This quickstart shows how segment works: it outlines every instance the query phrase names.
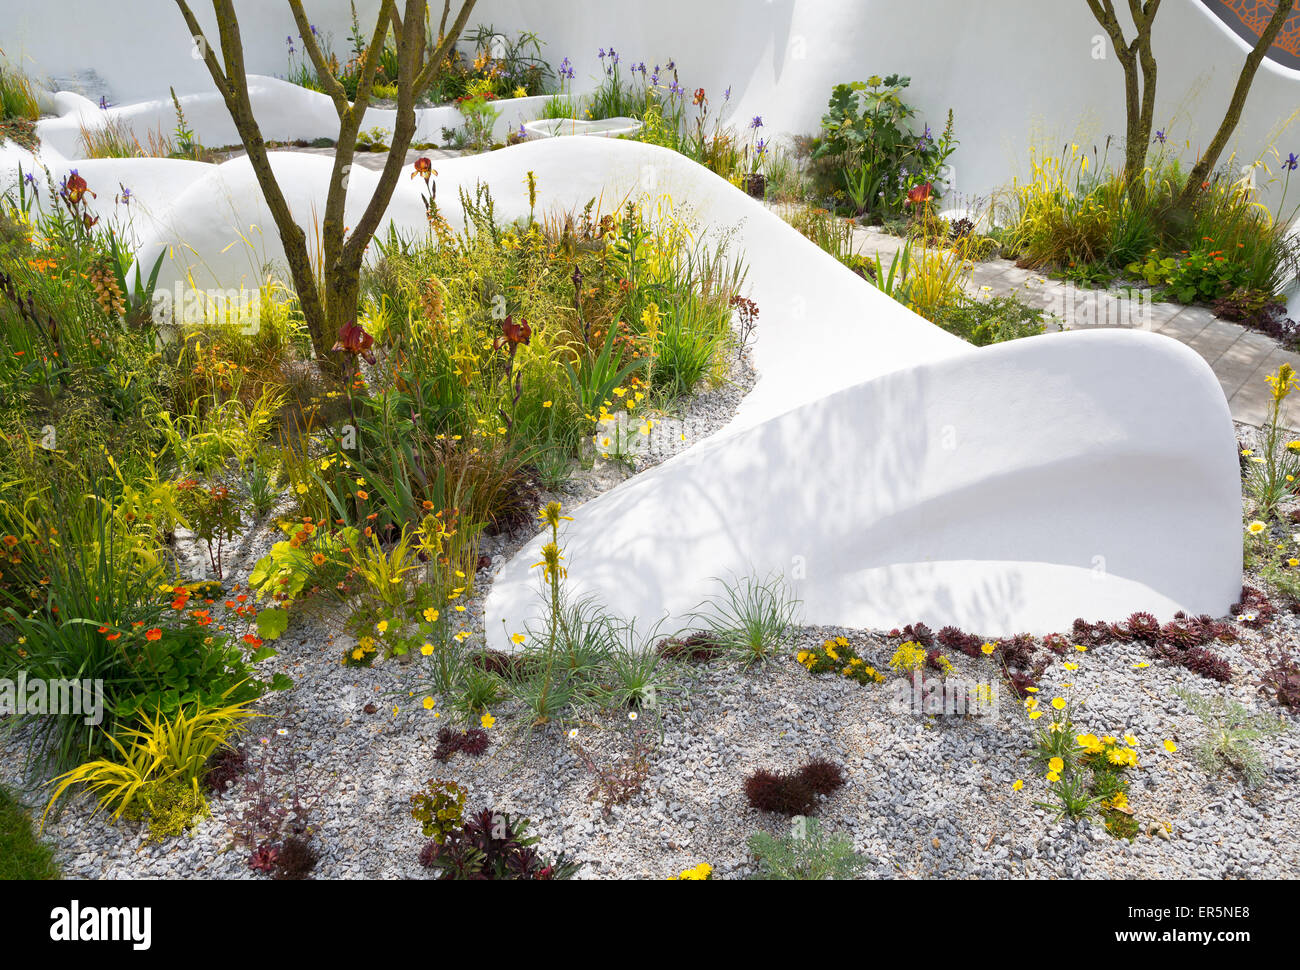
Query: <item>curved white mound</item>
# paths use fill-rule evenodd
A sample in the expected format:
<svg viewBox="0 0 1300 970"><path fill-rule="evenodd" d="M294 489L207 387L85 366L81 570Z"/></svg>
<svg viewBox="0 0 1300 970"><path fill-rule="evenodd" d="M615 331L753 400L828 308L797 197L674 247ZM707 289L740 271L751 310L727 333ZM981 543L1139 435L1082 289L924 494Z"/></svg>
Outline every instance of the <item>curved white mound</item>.
<svg viewBox="0 0 1300 970"><path fill-rule="evenodd" d="M1170 339L1139 332L1097 331L1031 338L876 378L736 434L712 439L578 508L562 537L569 571L565 589L576 598L593 595L618 615L681 629L717 579L782 573L792 580L811 624L890 628L919 620L994 636L1067 630L1075 617L1118 619L1136 610L1222 614L1241 589L1240 492L1231 418L1211 369L1193 351ZM544 534L525 547L498 575L485 606L488 645L509 650L511 634L546 628L539 562Z"/></svg>
<svg viewBox="0 0 1300 970"><path fill-rule="evenodd" d="M63 92L52 95L51 110L58 116L40 121L37 130L43 144L72 159L84 155L82 128L96 132L112 123L131 132L142 145L147 145L150 134L171 136L177 126L175 106L169 97L105 109L78 94ZM340 123L332 100L326 95L277 78L249 74L248 85L253 112L266 139L289 142L336 138ZM201 92L178 97L188 125L202 144L213 147L241 144L239 134L220 95L209 85ZM495 101L494 137L503 140L509 132L536 118L550 99L546 96ZM464 126L464 116L452 105L418 109L414 143L442 143L442 129L456 129ZM396 124L396 109L369 107L361 131L381 128L391 136Z"/></svg>
<svg viewBox="0 0 1300 970"><path fill-rule="evenodd" d="M635 119L623 117L616 117L597 121L589 121L562 118L542 119L525 123L523 127L527 134L545 138L571 136L615 137L636 135L644 127L643 123Z"/></svg>

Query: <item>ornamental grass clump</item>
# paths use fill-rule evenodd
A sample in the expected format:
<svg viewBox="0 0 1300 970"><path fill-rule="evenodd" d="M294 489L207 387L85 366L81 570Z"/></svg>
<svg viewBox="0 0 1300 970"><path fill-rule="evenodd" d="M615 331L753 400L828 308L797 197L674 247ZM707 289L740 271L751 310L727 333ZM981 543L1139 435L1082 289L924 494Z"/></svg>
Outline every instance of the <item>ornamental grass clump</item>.
<svg viewBox="0 0 1300 970"><path fill-rule="evenodd" d="M746 665L768 661L772 655L790 642L793 637L800 611L800 602L792 596L783 576L776 574L765 580L749 577L729 583L720 581L722 591L708 599L694 618L708 628L724 650Z"/></svg>

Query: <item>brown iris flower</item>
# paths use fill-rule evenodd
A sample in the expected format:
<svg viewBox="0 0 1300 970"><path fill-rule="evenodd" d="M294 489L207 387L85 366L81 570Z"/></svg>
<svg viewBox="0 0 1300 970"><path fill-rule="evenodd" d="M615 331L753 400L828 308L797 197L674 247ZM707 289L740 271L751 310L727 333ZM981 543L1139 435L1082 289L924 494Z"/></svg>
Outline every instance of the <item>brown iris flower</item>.
<svg viewBox="0 0 1300 970"><path fill-rule="evenodd" d="M511 315L501 322L502 335L494 343L495 348L499 349L503 346L508 346L512 357L519 345L528 345L531 340L532 330L526 319L522 319L516 323Z"/></svg>
<svg viewBox="0 0 1300 970"><path fill-rule="evenodd" d="M370 351L374 344L374 337L366 332L364 328L354 321L344 326L340 331L339 338L332 350L337 352L342 351L353 355L362 357L369 363L373 365L376 361Z"/></svg>
<svg viewBox="0 0 1300 970"><path fill-rule="evenodd" d="M928 182L916 185L907 192L907 205L925 205L930 202L933 188L932 183Z"/></svg>
<svg viewBox="0 0 1300 970"><path fill-rule="evenodd" d="M421 177L425 180L426 184L430 181L430 178L438 174L432 167L430 159L426 157L420 157L414 162L414 171L410 178Z"/></svg>

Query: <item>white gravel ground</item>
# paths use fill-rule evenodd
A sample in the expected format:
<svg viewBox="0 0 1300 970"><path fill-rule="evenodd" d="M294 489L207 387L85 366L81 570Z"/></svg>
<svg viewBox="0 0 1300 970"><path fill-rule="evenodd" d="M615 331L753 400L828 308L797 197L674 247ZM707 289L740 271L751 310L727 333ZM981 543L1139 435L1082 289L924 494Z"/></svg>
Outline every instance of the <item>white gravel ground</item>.
<svg viewBox="0 0 1300 970"><path fill-rule="evenodd" d="M410 701L418 666L387 662L370 671L343 668L319 624L298 622L282 639L276 665L298 681L295 690L264 699L260 709L270 716L245 743L255 756L263 744L297 753L319 797L312 814L321 878L421 878L417 855L423 840L408 813L408 798L429 778L453 779L469 789L469 809L490 806L532 819L545 854L564 852L583 862L582 878L665 878L703 861L714 865L716 877L742 877L755 869L744 843L753 831L782 831L787 821L749 808L742 792L743 777L757 767L792 768L810 756L823 756L844 764L848 781L818 812L829 830L851 834L868 878L1292 878L1300 876L1300 737L1290 712L1288 733L1259 742L1272 778L1255 792L1230 775L1207 777L1191 756L1201 725L1173 691L1179 685L1212 694L1219 686L1160 660L1138 669L1148 650L1137 644L1113 644L1070 656L1081 666L1071 674L1054 658L1041 685L1047 698L1068 678L1083 703L1077 730L1138 737L1141 765L1131 772L1130 802L1142 831L1132 843L1111 837L1098 821L1062 822L1033 804L1046 796L1045 783L1028 755L1032 726L1007 690L995 718L925 717L893 710L887 689L809 674L793 660L795 650L844 634L869 661L884 669L897 643L879 632L808 628L768 664L743 669L732 661L670 664L671 689L633 725L623 713L587 711L576 721L527 734L515 704L501 704L488 753L478 759L457 753L447 765L433 761L434 735L444 723ZM189 836L150 846L141 827L91 816L88 800L77 801L47 829L66 876L93 878L263 878L248 870L246 851L230 845L242 789L238 785ZM1298 650L1300 617L1284 610L1264 631L1244 631L1241 643L1213 647L1233 668L1232 696L1264 712L1276 709L1257 687L1268 647ZM577 743L604 764L627 752L634 729L653 739L649 774L635 798L606 812L593 798L593 777L574 750ZM637 467L653 464L723 425L753 378L747 366L736 365L733 385L697 397L686 412L686 438L662 435ZM628 474L609 465L579 477L561 498L569 511ZM529 537L522 533L488 542L494 570ZM466 617L468 629L482 629L482 601L491 577L483 571ZM21 763L17 738L5 753L0 780L12 786ZM947 652L960 673L977 679L991 664ZM272 539L265 530L238 555L251 564Z"/></svg>

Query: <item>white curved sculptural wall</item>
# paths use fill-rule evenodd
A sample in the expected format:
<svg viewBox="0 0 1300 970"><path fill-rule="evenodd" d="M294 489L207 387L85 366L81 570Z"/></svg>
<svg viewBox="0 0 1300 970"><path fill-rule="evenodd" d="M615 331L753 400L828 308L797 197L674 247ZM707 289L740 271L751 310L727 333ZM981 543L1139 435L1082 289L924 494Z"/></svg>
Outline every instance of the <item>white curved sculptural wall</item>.
<svg viewBox="0 0 1300 970"><path fill-rule="evenodd" d="M1200 357L1174 340L1142 333L1105 332L1053 335L977 351L884 297L741 192L679 155L650 146L598 139L555 139L439 164L444 213L459 224L455 188L485 181L505 219L528 213L524 173L536 172L544 204L575 208L597 194L615 202L647 185L689 204L701 225L736 233L763 316L754 349L760 380L731 425L712 439L579 509L563 535L573 595L596 594L612 611L644 622L684 621L718 577L787 572L814 623L893 626L918 620L999 635L1067 628L1075 616L1117 618L1141 608L1165 618L1177 610L1222 614L1240 589L1240 497L1232 424L1217 380ZM211 169L162 215L140 258L171 251L163 282L193 275L227 283L277 255L273 238L250 260L238 226L269 223L246 161ZM495 647L542 619L537 550L540 537L510 562L495 581L487 606L489 640ZM279 154L274 163L298 212L323 195L328 159ZM418 182L405 181L389 214L404 230L419 231L424 218ZM376 176L357 172L358 206Z"/></svg>

